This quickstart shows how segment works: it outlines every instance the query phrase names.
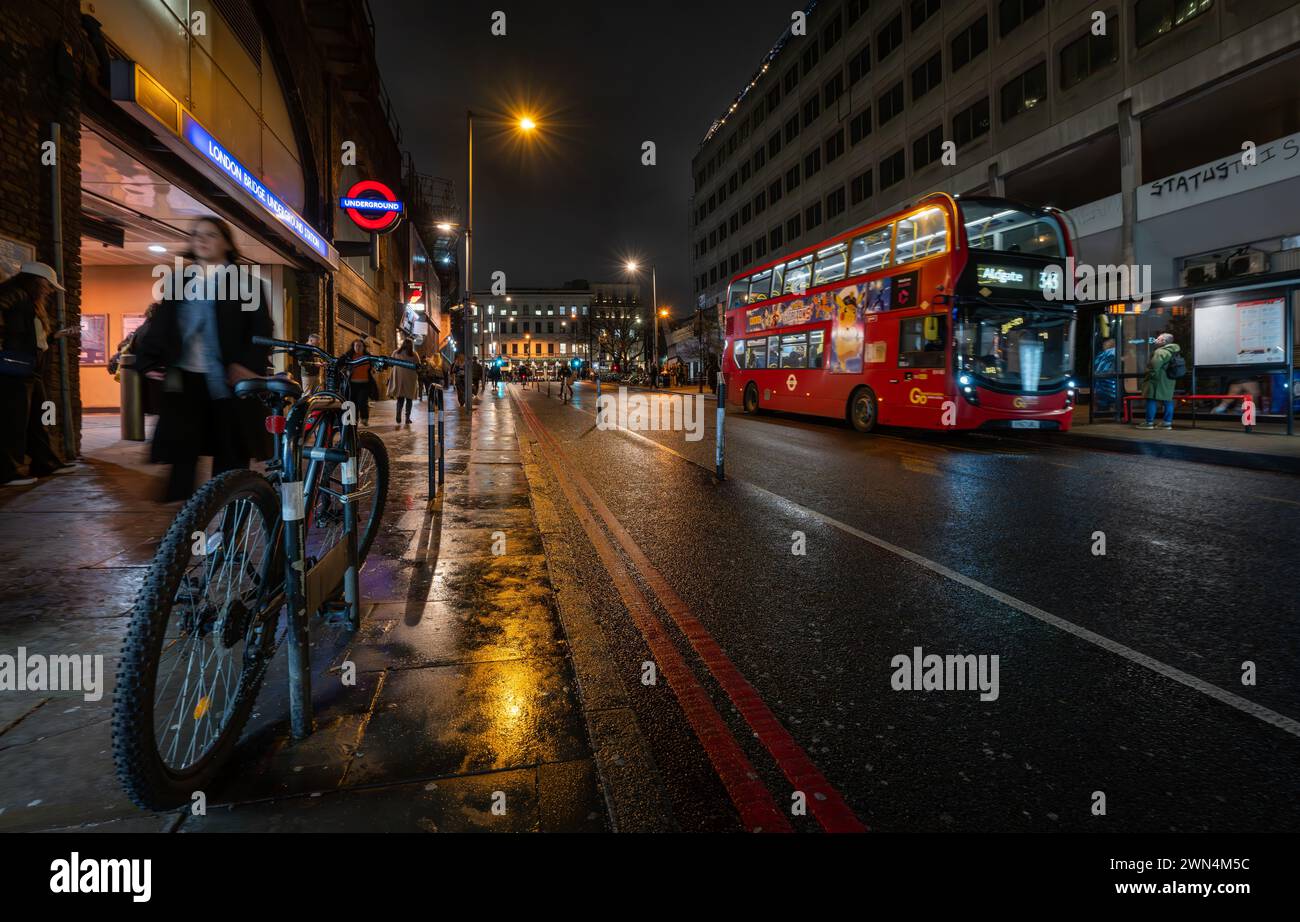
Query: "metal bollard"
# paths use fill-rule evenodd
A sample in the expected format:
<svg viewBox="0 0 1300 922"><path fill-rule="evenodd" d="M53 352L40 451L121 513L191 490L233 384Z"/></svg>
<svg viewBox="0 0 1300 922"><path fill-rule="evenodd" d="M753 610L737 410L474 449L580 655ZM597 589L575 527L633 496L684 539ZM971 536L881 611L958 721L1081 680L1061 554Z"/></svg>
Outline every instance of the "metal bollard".
<svg viewBox="0 0 1300 922"><path fill-rule="evenodd" d="M428 495L431 500L436 495L437 489L437 484L435 468L435 414L435 395L436 385L430 382L427 398L427 440L428 462Z"/></svg>
<svg viewBox="0 0 1300 922"><path fill-rule="evenodd" d="M445 481L445 442L444 419L444 408L445 390L439 389L437 396L437 435L438 457L438 483L440 487Z"/></svg>
<svg viewBox="0 0 1300 922"><path fill-rule="evenodd" d="M144 441L146 437L143 407L143 377L134 369L135 355L122 355L119 361L120 389L120 427L122 440Z"/></svg>
<svg viewBox="0 0 1300 922"><path fill-rule="evenodd" d="M726 393L725 378L720 371L718 378L716 418L715 467L715 472L718 480L725 480L724 433Z"/></svg>

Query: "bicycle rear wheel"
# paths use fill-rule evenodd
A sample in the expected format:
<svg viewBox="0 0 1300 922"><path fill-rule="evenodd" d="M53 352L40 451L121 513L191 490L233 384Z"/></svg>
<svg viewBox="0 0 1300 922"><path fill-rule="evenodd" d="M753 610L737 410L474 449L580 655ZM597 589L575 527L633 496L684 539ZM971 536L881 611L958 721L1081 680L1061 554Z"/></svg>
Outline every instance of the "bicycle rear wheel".
<svg viewBox="0 0 1300 922"><path fill-rule="evenodd" d="M354 491L362 496L357 501L358 564L363 563L375 538L385 509L389 482L389 459L385 444L376 433L364 429L357 434L356 479ZM329 463L322 467L310 501L312 512L308 538L308 553L318 560L344 537L343 505L340 499L343 487L341 464Z"/></svg>
<svg viewBox="0 0 1300 922"><path fill-rule="evenodd" d="M113 715L113 747L118 776L131 800L146 810L162 810L188 803L194 791L207 789L230 756L251 711L273 645L277 619L260 611L282 582L275 541L279 507L276 492L265 478L246 469L223 473L203 486L180 510L156 552L134 606L118 672Z"/></svg>

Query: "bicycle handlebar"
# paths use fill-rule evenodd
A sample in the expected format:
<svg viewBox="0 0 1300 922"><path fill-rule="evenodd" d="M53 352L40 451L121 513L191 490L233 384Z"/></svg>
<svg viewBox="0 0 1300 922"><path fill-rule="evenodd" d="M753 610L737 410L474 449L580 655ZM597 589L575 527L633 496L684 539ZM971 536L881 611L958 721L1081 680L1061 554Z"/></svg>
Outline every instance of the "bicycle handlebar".
<svg viewBox="0 0 1300 922"><path fill-rule="evenodd" d="M296 353L308 353L331 363L337 362L351 367L363 364L374 364L381 368L388 366L397 366L419 371L419 363L403 359L366 354L354 360L345 356L335 357L319 347L306 344L260 336L254 336L251 341L257 345L268 346L273 349Z"/></svg>

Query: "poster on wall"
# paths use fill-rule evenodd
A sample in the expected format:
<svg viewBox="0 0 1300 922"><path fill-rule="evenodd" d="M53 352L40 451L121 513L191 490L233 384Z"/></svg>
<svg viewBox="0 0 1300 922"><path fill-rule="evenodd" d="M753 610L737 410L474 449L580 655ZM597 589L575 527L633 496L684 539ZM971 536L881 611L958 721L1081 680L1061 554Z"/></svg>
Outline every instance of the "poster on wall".
<svg viewBox="0 0 1300 922"><path fill-rule="evenodd" d="M133 334L143 325L145 318L145 314L124 314L122 317L122 339L124 340Z"/></svg>
<svg viewBox="0 0 1300 922"><path fill-rule="evenodd" d="M1285 363L1286 359L1285 344L1285 300L1281 298L1268 299L1200 307L1195 308L1195 365L1200 366L1219 366Z"/></svg>
<svg viewBox="0 0 1300 922"><path fill-rule="evenodd" d="M107 365L107 337L108 315L82 315L80 325L81 332L79 361L80 365Z"/></svg>

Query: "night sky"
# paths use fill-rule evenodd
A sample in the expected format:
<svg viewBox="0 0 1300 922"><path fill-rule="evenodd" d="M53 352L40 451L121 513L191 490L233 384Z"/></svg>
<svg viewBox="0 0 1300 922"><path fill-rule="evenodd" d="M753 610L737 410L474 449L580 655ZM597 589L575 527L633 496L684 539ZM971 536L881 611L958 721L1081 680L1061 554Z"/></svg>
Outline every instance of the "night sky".
<svg viewBox="0 0 1300 922"><path fill-rule="evenodd" d="M651 2L431 2L427 0L371 0L381 72L402 124L403 147L412 151L418 170L453 179L463 208L465 189L465 109L475 109L474 277L477 290L486 288L493 270L505 270L510 287L558 285L569 279L624 281L623 262L628 256L657 266L659 300L681 315L694 309L687 202L691 193L691 161L708 127L746 83L785 28L799 0L655 0ZM526 145L500 124L505 113L526 109L541 123L541 134ZM658 166L641 166L641 143L656 141ZM507 36L490 35L492 11L506 12Z"/></svg>

